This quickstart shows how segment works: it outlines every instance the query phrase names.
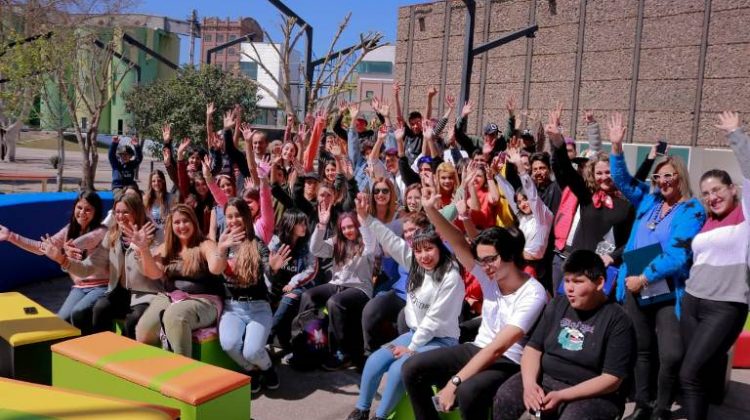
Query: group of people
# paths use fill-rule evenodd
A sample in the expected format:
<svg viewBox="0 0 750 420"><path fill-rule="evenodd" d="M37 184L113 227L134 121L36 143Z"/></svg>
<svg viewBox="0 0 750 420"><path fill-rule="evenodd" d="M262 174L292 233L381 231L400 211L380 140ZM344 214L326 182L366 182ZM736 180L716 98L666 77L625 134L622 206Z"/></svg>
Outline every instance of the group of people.
<svg viewBox="0 0 750 420"><path fill-rule="evenodd" d="M417 419L438 419L438 412L458 409L464 419L516 419L527 411L543 418L613 419L621 415L628 397L637 403L631 419L667 419L679 389L689 419L707 418L709 375L736 340L748 315L750 227L746 220L750 197L750 141L735 112L721 113L718 125L727 135L742 172L742 182L736 185L725 170L711 170L701 176L699 197L693 197L685 162L655 146L634 176L630 174L622 150L626 124L616 112L606 122L612 153L603 153L599 124L590 112L584 112L588 149L579 155L575 140L562 134L559 105L536 133L515 128L515 104L509 100L507 130L487 123L480 139L464 134L472 103L465 103L455 124L449 124L456 100L447 95L445 115L431 118L435 89L429 90L427 112L401 113L399 85L394 85L393 107L381 98L371 100L377 118L370 123L355 104L343 104L332 118L320 112L297 125L290 116L283 139L269 142L267 134L243 122L240 106L224 113L222 130L213 129L215 106L206 106L206 142L174 141L169 123L163 126L165 172L152 171L144 193L133 178L141 158L140 145L110 147L115 204L107 215L96 192L80 193L69 221L59 232L35 242L0 225L0 240L54 260L73 278L74 286L58 314L86 333L110 330L118 319L126 336L191 357L191 333L198 329L217 325L222 349L252 377L253 392L280 387L275 367L281 357L292 366L304 366L312 353L295 344L304 320L325 317L328 337L313 337L328 347L321 367L330 371L354 365L362 372L359 398L348 420L368 419L383 376L387 377L374 418L385 419L407 393Z"/></svg>

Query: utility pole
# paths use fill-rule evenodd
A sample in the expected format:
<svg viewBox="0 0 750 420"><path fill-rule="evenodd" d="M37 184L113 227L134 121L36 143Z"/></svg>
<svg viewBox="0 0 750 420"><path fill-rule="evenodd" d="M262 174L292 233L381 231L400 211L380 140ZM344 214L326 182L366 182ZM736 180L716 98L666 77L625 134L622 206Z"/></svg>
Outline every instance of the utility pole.
<svg viewBox="0 0 750 420"><path fill-rule="evenodd" d="M190 21L191 26L190 33L190 64L194 66L195 65L194 56L195 42L195 38L197 22L197 13L196 9L193 9Z"/></svg>

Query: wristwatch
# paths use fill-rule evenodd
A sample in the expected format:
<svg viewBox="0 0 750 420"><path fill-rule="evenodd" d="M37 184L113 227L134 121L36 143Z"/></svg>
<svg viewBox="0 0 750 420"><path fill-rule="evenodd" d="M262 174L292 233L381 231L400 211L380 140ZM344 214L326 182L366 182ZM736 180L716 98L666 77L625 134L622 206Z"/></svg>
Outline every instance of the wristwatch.
<svg viewBox="0 0 750 420"><path fill-rule="evenodd" d="M457 387L458 386L462 383L462 379L457 375L455 375L451 377L450 381L453 385Z"/></svg>

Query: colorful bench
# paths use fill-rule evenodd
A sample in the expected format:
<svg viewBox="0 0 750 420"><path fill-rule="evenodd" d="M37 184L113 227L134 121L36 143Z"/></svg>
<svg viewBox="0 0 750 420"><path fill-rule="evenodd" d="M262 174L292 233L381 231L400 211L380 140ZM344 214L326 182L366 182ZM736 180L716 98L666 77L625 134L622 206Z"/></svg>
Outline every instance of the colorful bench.
<svg viewBox="0 0 750 420"><path fill-rule="evenodd" d="M192 354L194 359L216 366L239 372L243 372L242 368L227 355L222 348L219 339L217 327L209 327L192 331Z"/></svg>
<svg viewBox="0 0 750 420"><path fill-rule="evenodd" d="M735 344L733 362L732 364L734 368L750 368L750 314L749 314L744 326L744 328L737 340Z"/></svg>
<svg viewBox="0 0 750 420"><path fill-rule="evenodd" d="M14 292L0 293L0 376L38 383L51 384L51 361L50 346L54 343L70 337L76 337L80 335L80 330L67 323L45 308L20 293Z"/></svg>
<svg viewBox="0 0 750 420"><path fill-rule="evenodd" d="M176 409L98 396L82 392L65 390L57 388L9 379L0 378L0 419L42 419L89 420L95 418L105 418L111 420L129 420L133 419L152 420L173 420L179 418L180 411Z"/></svg>
<svg viewBox="0 0 750 420"><path fill-rule="evenodd" d="M240 419L245 420L250 418L250 377L197 361L108 332L104 332L63 342L52 346L53 386L73 389L180 409L182 420L207 419Z"/></svg>
<svg viewBox="0 0 750 420"><path fill-rule="evenodd" d="M404 395L403 397L392 411L387 417L388 420L415 420L414 412L408 395ZM447 413L438 413L441 420L461 420L460 412L457 408ZM433 386L433 391L437 393L437 389ZM491 415L487 418L491 419Z"/></svg>

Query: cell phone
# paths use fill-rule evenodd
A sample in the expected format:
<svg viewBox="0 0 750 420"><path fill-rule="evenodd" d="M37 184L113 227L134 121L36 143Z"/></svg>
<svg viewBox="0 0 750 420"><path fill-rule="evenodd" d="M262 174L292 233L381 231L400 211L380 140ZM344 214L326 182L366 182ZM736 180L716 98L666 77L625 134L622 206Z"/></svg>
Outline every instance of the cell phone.
<svg viewBox="0 0 750 420"><path fill-rule="evenodd" d="M662 139L658 141L656 149L656 154L659 155L664 155L666 152L668 145L666 139Z"/></svg>
<svg viewBox="0 0 750 420"><path fill-rule="evenodd" d="M24 307L23 309L25 314L29 315L33 315L38 314L38 311L36 307L31 306L29 307Z"/></svg>
<svg viewBox="0 0 750 420"><path fill-rule="evenodd" d="M438 395L434 395L430 398L432 398L432 402L436 411L439 412L443 412L443 411L440 405L439 397Z"/></svg>

